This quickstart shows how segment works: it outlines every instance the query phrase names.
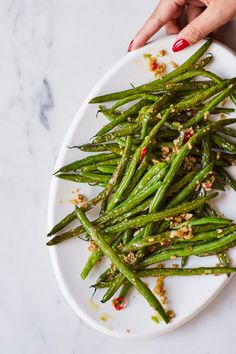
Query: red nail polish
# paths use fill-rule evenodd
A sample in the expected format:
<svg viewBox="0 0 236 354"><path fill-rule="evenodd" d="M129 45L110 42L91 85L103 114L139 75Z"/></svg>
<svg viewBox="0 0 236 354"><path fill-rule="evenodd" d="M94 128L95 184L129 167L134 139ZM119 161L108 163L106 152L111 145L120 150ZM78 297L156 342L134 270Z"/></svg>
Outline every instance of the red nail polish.
<svg viewBox="0 0 236 354"><path fill-rule="evenodd" d="M184 49L190 45L190 44L187 40L183 39L178 39L180 40L177 40L174 44L172 48L173 52L177 52Z"/></svg>
<svg viewBox="0 0 236 354"><path fill-rule="evenodd" d="M132 50L133 40L132 40L129 45L128 48L128 52Z"/></svg>

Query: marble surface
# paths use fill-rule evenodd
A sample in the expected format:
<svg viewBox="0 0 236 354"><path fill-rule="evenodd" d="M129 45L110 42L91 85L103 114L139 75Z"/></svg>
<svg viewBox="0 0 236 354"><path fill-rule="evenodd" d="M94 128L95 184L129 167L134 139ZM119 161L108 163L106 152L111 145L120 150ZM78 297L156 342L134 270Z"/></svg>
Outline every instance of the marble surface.
<svg viewBox="0 0 236 354"><path fill-rule="evenodd" d="M90 328L77 317L61 294L53 273L47 248L45 244L47 205L50 177L61 142L68 127L81 102L96 82L107 69L125 54L127 46L133 35L154 6L157 1L133 0L124 0L116 1L102 0L98 2L81 0L5 0L0 3L0 36L1 40L0 75L0 120L1 124L0 137L0 194L1 236L0 257L1 261L0 274L0 352L10 354L88 354L95 350L99 353L123 353L134 351L138 354L145 352L166 354L172 352L198 354L231 354L235 353L236 277L232 279L225 289L210 306L194 319L173 332L154 339L138 341L114 339L101 334ZM229 24L223 34L224 39L232 48L236 49L235 24ZM162 31L157 35L163 35Z"/></svg>

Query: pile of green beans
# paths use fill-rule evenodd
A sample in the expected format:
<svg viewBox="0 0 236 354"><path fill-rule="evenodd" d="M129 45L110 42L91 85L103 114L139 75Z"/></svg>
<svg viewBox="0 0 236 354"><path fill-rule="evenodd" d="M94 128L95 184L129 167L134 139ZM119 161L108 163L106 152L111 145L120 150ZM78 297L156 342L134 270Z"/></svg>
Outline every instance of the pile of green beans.
<svg viewBox="0 0 236 354"><path fill-rule="evenodd" d="M236 138L236 130L228 126L236 122L236 118L225 117L235 111L230 107L224 107L220 104L228 97L235 104L236 77L225 80L204 68L214 59L210 53L204 57L212 41L208 39L201 48L179 67L163 77L134 88L93 98L90 103L102 104L106 102L113 102L108 106L99 105L99 113L108 119L108 123L95 135L91 143L69 147L92 153L83 159L71 162L54 173L55 177L77 183L87 183L103 187L99 194L82 204L78 205L49 231L48 236L52 237L46 245L52 246L72 238L79 238L84 234L83 239L92 242L94 248L81 272L82 279L86 279L90 272L103 257L109 259L111 265L99 276L92 288L105 290L101 301L106 302L117 293L123 304L133 286L160 315L167 324L170 320L166 308L141 278L166 276L194 276L216 274L230 274L236 271L230 264L227 251L236 244L236 224L231 220L222 216L209 204L218 194L217 190L224 192L226 185L236 191L236 182L228 168L236 163L236 145L231 138ZM191 256L205 257L214 254L220 263L211 267L185 268ZM101 211L99 216L91 222L84 213L101 202ZM166 268L163 262L172 259L179 263L177 268ZM70 224L76 220L81 223L77 226L70 229ZM151 268L146 268L159 262L163 263Z"/></svg>

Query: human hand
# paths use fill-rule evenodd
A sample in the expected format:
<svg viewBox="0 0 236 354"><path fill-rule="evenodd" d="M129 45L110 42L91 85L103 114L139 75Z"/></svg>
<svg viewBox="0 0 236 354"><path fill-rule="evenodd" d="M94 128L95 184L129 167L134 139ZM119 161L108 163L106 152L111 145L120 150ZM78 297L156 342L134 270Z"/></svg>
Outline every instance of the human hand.
<svg viewBox="0 0 236 354"><path fill-rule="evenodd" d="M161 27L165 26L167 34L178 34L172 49L175 52L179 51L207 36L209 34L213 32L223 25L232 20L236 19L236 0L160 0L158 5L143 26L136 35L129 45L128 50L129 51L142 47ZM188 25L182 29L180 25L180 20L184 12L186 7Z"/></svg>

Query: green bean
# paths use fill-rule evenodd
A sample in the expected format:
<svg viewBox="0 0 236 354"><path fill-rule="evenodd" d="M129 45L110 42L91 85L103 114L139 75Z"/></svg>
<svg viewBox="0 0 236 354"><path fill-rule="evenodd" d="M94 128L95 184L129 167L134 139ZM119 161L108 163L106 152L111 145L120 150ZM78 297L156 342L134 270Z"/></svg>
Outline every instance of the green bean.
<svg viewBox="0 0 236 354"><path fill-rule="evenodd" d="M142 160L139 165L137 169L135 174L132 179L123 196L122 195L122 200L126 199L127 197L131 195L132 191L133 191L147 169L149 163L150 157L150 155L148 151L147 153Z"/></svg>
<svg viewBox="0 0 236 354"><path fill-rule="evenodd" d="M138 205L148 197L156 191L156 190L161 184L160 177L162 176L161 174L153 177L153 179L147 183L147 184L143 190L124 201L120 204L114 209L113 210L109 210L105 213L101 219L100 217L100 222L106 222L127 212L131 210Z"/></svg>
<svg viewBox="0 0 236 354"><path fill-rule="evenodd" d="M125 298L127 295L127 294L132 286L132 284L130 282L126 281L124 282L126 283L124 283L118 296L119 297Z"/></svg>
<svg viewBox="0 0 236 354"><path fill-rule="evenodd" d="M99 201L105 198L107 198L113 188L126 165L128 158L130 147L130 142L128 139L127 143L127 147L124 151L123 157L121 159L117 167L106 188L102 191L94 198L90 200L87 204L87 207L82 210L89 210L92 206L96 205ZM62 220L49 232L48 236L50 236L61 230L76 218L76 215L74 210L73 212L68 215Z"/></svg>
<svg viewBox="0 0 236 354"><path fill-rule="evenodd" d="M96 137L99 136L101 136L105 134L121 123L125 121L127 117L132 114L140 111L141 108L145 105L146 101L142 101L144 100L140 101L120 115L115 118L110 122L107 124L102 128L99 131L96 135Z"/></svg>
<svg viewBox="0 0 236 354"><path fill-rule="evenodd" d="M224 150L226 150L232 153L236 153L236 148L235 144L232 143L224 137L221 136L217 134L215 134L211 136L211 138L215 144L219 147Z"/></svg>
<svg viewBox="0 0 236 354"><path fill-rule="evenodd" d="M215 85L214 82L210 81L202 81L184 82L176 82L176 83L172 81L164 85L163 90L165 90L165 89L169 92L182 91L180 92L194 90L199 90L208 89L214 86Z"/></svg>
<svg viewBox="0 0 236 354"><path fill-rule="evenodd" d="M94 284L89 287L96 289L101 288L105 288L109 287L113 280L113 279L118 273L117 269L114 267L109 267L102 273L96 281L95 284Z"/></svg>
<svg viewBox="0 0 236 354"><path fill-rule="evenodd" d="M198 94L197 94L193 97L188 98L176 104L173 109L176 111L180 111L185 110L190 107L190 108L201 102L202 102L220 92L224 90L223 92L225 92L223 98L215 101L213 106L211 105L206 111L203 107L204 113L209 112L219 104L223 99L229 95L232 90L233 89L229 89L229 87L232 82L235 83L235 79L230 79L232 80L227 80L223 82L221 82L207 89L202 91ZM189 127L195 124L192 124L192 123L187 126ZM200 113L202 112L201 110Z"/></svg>
<svg viewBox="0 0 236 354"><path fill-rule="evenodd" d="M157 190L155 198L155 204L157 209L160 204L160 203L164 201L168 188L172 182L173 179L180 167L184 159L188 154L191 150L194 145L199 141L199 139L222 126L226 125L231 124L236 121L233 119L222 119L222 120L215 122L212 123L207 126L200 129L189 139L188 143L184 145L176 155L173 160L160 188Z"/></svg>
<svg viewBox="0 0 236 354"><path fill-rule="evenodd" d="M124 230L122 241L124 245L128 243L132 238L133 237L133 233L132 230L126 230L125 232Z"/></svg>
<svg viewBox="0 0 236 354"><path fill-rule="evenodd" d="M213 198L217 195L217 193L213 193L203 198L199 198L199 199L188 202L174 208L169 209L164 211L153 213L146 215L142 215L133 219L126 221L120 223L113 226L107 227L102 231L105 233L113 233L117 232L124 231L129 228L135 228L144 226L149 223L152 222L159 221L165 218L171 217L179 214L188 212L195 209L206 202L207 201Z"/></svg>
<svg viewBox="0 0 236 354"><path fill-rule="evenodd" d="M181 257L181 268L184 268L188 261L189 257L187 256L183 256L185 257Z"/></svg>
<svg viewBox="0 0 236 354"><path fill-rule="evenodd" d="M204 217L187 221L178 224L174 227L172 228L177 229L182 228L182 227L187 225L190 226L196 226L210 224L226 224L226 225L232 222L230 219L221 217L217 216L219 217Z"/></svg>
<svg viewBox="0 0 236 354"><path fill-rule="evenodd" d="M225 191L224 182L225 181L220 180L217 175L213 183L212 188L216 190L223 191Z"/></svg>
<svg viewBox="0 0 236 354"><path fill-rule="evenodd" d="M225 114L229 114L235 112L235 109L231 108L224 107L220 107L218 106L211 110L211 114L218 114L222 113ZM204 104L197 104L197 105L193 107L193 111L198 111L203 109L204 108Z"/></svg>
<svg viewBox="0 0 236 354"><path fill-rule="evenodd" d="M95 171L96 170L100 167L108 165L113 166L117 166L120 160L120 158L115 158L101 162L95 163L97 164L92 164L82 167L81 168L77 170L77 172L82 174L82 173L91 171Z"/></svg>
<svg viewBox="0 0 236 354"><path fill-rule="evenodd" d="M221 82L221 79L214 74L208 71L204 70L194 70L187 72L173 79L172 82L178 82L183 81L187 79L193 78L197 76L201 76L209 78L213 81L218 83Z"/></svg>
<svg viewBox="0 0 236 354"><path fill-rule="evenodd" d="M132 95L124 98L114 104L111 108L112 111L118 108L119 107L124 105L132 101L138 100L139 99L143 99L147 100L154 101L158 98L157 97L156 95L148 94L144 93L143 95L142 93L140 94Z"/></svg>
<svg viewBox="0 0 236 354"><path fill-rule="evenodd" d="M132 240L130 243L119 248L119 251L126 253L135 251L158 244L162 244L166 241L171 244L181 243L185 243L187 246L190 245L190 240L191 242L202 241L207 241L213 239L221 238L235 231L236 231L236 225L231 225L233 226L225 227L223 230L218 228L212 231L198 233L193 235L193 237L188 240L183 239L179 238L171 238L171 230L163 233L159 233L155 235L151 235L135 241ZM162 251L162 249L159 250Z"/></svg>
<svg viewBox="0 0 236 354"><path fill-rule="evenodd" d="M114 173L109 181L109 182L106 188L101 192L102 196L102 199L106 201L111 192L116 184L120 178L123 172L127 165L129 158L131 148L132 144L132 140L131 137L128 136L126 142L126 144L123 155L118 164Z"/></svg>
<svg viewBox="0 0 236 354"><path fill-rule="evenodd" d="M103 236L97 231L89 221L83 212L78 208L76 208L77 216L79 220L90 236L97 244L102 251L106 256L129 281L129 282L133 284L139 293L140 292L142 294L149 304L152 307L158 312L166 323L168 323L169 319L165 311L159 301L154 295L148 287L139 278L120 258L109 245L105 240Z"/></svg>
<svg viewBox="0 0 236 354"><path fill-rule="evenodd" d="M208 71L203 70L195 71L193 69L193 71L182 75L182 76L179 77L179 81L185 80L196 76L201 76L208 77L213 81L217 83L222 82L223 80L222 78L215 74ZM232 93L231 95L231 99L234 104L236 104L236 98L235 94Z"/></svg>
<svg viewBox="0 0 236 354"><path fill-rule="evenodd" d="M204 207L204 211L206 212L207 216L216 217L220 216L218 214L218 213L213 207L206 203Z"/></svg>
<svg viewBox="0 0 236 354"><path fill-rule="evenodd" d="M108 153L110 154L101 154L89 156L83 159L76 161L64 166L61 168L56 172L53 174L56 174L60 172L68 172L75 171L82 167L93 164L97 162L99 162L109 160L117 157L117 155L113 153Z"/></svg>
<svg viewBox="0 0 236 354"><path fill-rule="evenodd" d="M230 221L227 225L224 221L223 223L220 223L216 225L217 224L212 223L196 226L192 226L192 231L195 233L200 233L202 232L213 231L217 229L215 228L220 229L224 228L229 225L230 225Z"/></svg>
<svg viewBox="0 0 236 354"><path fill-rule="evenodd" d="M117 224L115 223L119 223L124 220L134 216L143 212L146 210L148 210L150 203L152 199L152 197L147 199L133 208L129 211L122 214L113 219L109 220L106 224L107 226Z"/></svg>
<svg viewBox="0 0 236 354"><path fill-rule="evenodd" d="M138 193L143 190L143 189L146 185L155 175L160 173L160 171L162 176L162 173L165 173L167 165L165 162L160 162L152 166L142 178L136 186L132 191L130 195L130 197Z"/></svg>
<svg viewBox="0 0 236 354"><path fill-rule="evenodd" d="M159 131L157 135L158 138L167 138L165 137L169 138L173 137L173 138L177 137L178 133L175 131L171 130L167 130L165 131Z"/></svg>
<svg viewBox="0 0 236 354"><path fill-rule="evenodd" d="M219 129L219 131L225 134L235 138L236 136L236 130L229 128L223 128Z"/></svg>
<svg viewBox="0 0 236 354"><path fill-rule="evenodd" d="M208 165L195 175L192 180L188 183L186 187L181 190L180 192L175 195L175 197L170 200L166 207L168 209L178 205L179 204L185 200L193 193L196 188L196 186L200 185L203 180L208 176L208 174L212 172L213 164L214 163L209 163ZM160 232L164 230L168 226L169 222L165 221L160 225L159 230Z"/></svg>
<svg viewBox="0 0 236 354"><path fill-rule="evenodd" d="M222 169L218 170L217 170L220 175L223 176L224 179L227 184L235 191L236 191L236 182L230 175L226 170Z"/></svg>
<svg viewBox="0 0 236 354"><path fill-rule="evenodd" d="M130 124L129 127L112 132L109 133L101 136L97 136L94 140L94 143L100 143L110 141L115 139L118 137L122 137L134 134L139 128L139 124Z"/></svg>
<svg viewBox="0 0 236 354"><path fill-rule="evenodd" d="M230 267L230 260L228 256L226 256L228 255L224 253L220 253L219 255L218 253L218 258L222 267ZM227 277L231 277L229 276L231 275L229 271L227 274Z"/></svg>
<svg viewBox="0 0 236 354"><path fill-rule="evenodd" d="M132 141L131 152L135 152L137 148L137 144L135 142L136 138L135 140L135 137L132 137ZM115 139L119 145L125 146L126 142L126 139L124 139L124 140L120 138L117 138Z"/></svg>
<svg viewBox="0 0 236 354"><path fill-rule="evenodd" d="M98 166L97 169L101 172L108 174L113 174L115 170L115 166Z"/></svg>
<svg viewBox="0 0 236 354"><path fill-rule="evenodd" d="M104 295L101 301L102 303L106 303L107 301L111 299L112 295L113 296L123 283L124 281L123 274L121 273L119 273L111 283L108 289Z"/></svg>
<svg viewBox="0 0 236 354"><path fill-rule="evenodd" d="M85 280L90 272L97 263L101 258L102 257L102 253L100 249L98 249L93 252L92 252L87 261L85 265L82 270L81 274L80 275L83 280Z"/></svg>
<svg viewBox="0 0 236 354"><path fill-rule="evenodd" d="M209 64L213 59L213 55L210 53L208 53L206 57L202 59L197 63L193 66L192 70L200 70Z"/></svg>
<svg viewBox="0 0 236 354"><path fill-rule="evenodd" d="M100 261L103 254L102 250L99 247L98 249L91 253L85 265L82 270L80 275L83 280L85 280L90 272L96 264ZM120 240L120 237L116 235L114 236L113 234L113 237L106 238L106 243L107 241L109 245L116 242L117 239ZM111 246L114 248L114 245ZM116 244L115 245L116 247Z"/></svg>
<svg viewBox="0 0 236 354"><path fill-rule="evenodd" d="M117 111L109 109L104 106L99 105L99 109L98 113L103 113L104 116L110 121L114 120L115 119L122 114L122 112L117 110ZM131 116L127 118L127 121L125 121L119 124L119 127L123 129L125 129L129 127L130 125L130 121L135 118L133 117L137 114L132 114L134 115L129 115Z"/></svg>
<svg viewBox="0 0 236 354"><path fill-rule="evenodd" d="M191 247L187 247L183 249L175 250L173 254L173 250L167 251L149 256L142 262L142 266L148 266L155 263L169 259L174 255L175 257L179 257L193 255L198 255L210 252L214 252L220 248L223 247L227 246L231 243L236 240L236 232L221 238L216 241L214 241L204 244Z"/></svg>
<svg viewBox="0 0 236 354"><path fill-rule="evenodd" d="M56 224L50 231L47 235L47 236L51 236L63 229L73 221L76 219L76 215L75 211L74 211L70 213Z"/></svg>
<svg viewBox="0 0 236 354"><path fill-rule="evenodd" d="M95 144L89 143L91 144L84 144L84 145L69 147L72 148L77 148L81 150L81 151L90 152L97 152L110 151L116 154L121 155L123 151L124 150L120 148L119 144L115 143L101 144Z"/></svg>
<svg viewBox="0 0 236 354"><path fill-rule="evenodd" d="M211 161L211 144L209 135L207 135L203 137L201 142L202 148L202 158L201 160L202 168L206 167ZM202 197L206 195L206 191L203 185L202 184L197 194L198 197ZM203 211L203 206L197 210L196 209L196 213L201 215Z"/></svg>
<svg viewBox="0 0 236 354"><path fill-rule="evenodd" d="M209 135L203 137L201 142L202 144L202 166L203 168L210 164L212 159L211 156L211 148L210 139Z"/></svg>
<svg viewBox="0 0 236 354"><path fill-rule="evenodd" d="M177 194L176 195L167 205L167 208L170 208L175 206L179 204L183 201L193 192L197 185L201 183L208 175L208 174L212 172L213 164L214 163L209 163L206 167L201 170L183 190Z"/></svg>
<svg viewBox="0 0 236 354"><path fill-rule="evenodd" d="M209 47L212 41L211 39L208 39L201 48L197 51L185 62L173 71L168 74L162 78L158 79L146 84L138 86L138 87L122 91L96 97L90 100L90 103L98 103L116 100L121 99L134 94L139 93L150 91L155 91L155 87L159 84L161 83L162 84L187 71L196 63L207 50Z"/></svg>
<svg viewBox="0 0 236 354"><path fill-rule="evenodd" d="M218 95L208 102L202 111L201 111L194 117L184 124L184 128L187 128L199 123L204 117L204 115L211 111L211 110L221 102L227 97L229 96L231 92L235 89L235 85L231 84Z"/></svg>
<svg viewBox="0 0 236 354"><path fill-rule="evenodd" d="M52 246L60 243L64 241L75 237L79 237L84 231L83 227L79 226L75 228L56 236L46 244L49 246ZM119 222L127 218L135 215L147 209L150 203L150 199L147 199L142 203L137 206L130 211L118 217L113 220L113 223ZM98 227L99 229L99 219L103 217L103 215L101 215L96 221L98 224L97 228ZM100 228L101 230L101 225Z"/></svg>
<svg viewBox="0 0 236 354"><path fill-rule="evenodd" d="M200 257L204 257L209 256L215 255L214 256L220 253L222 253L228 250L233 247L235 247L236 243L236 240L233 241L229 243L229 244L218 247L219 248L214 249L214 251L204 252L196 256Z"/></svg>
<svg viewBox="0 0 236 354"><path fill-rule="evenodd" d="M141 131L140 136L141 141L145 138L148 133L149 126L149 122L151 118L151 115L149 114L145 114L145 111L143 114L142 123L142 127Z"/></svg>
<svg viewBox="0 0 236 354"><path fill-rule="evenodd" d="M155 136L169 116L170 110L169 108L164 114L161 120L153 127L148 136L146 136L144 140L140 146L136 151L133 156L130 164L117 190L114 194L109 204L108 205L108 211L109 211L119 202L122 195L125 191L129 184L135 172L136 167L140 158L140 155L143 148L148 148L149 146L152 142L153 137L155 137Z"/></svg>
<svg viewBox="0 0 236 354"><path fill-rule="evenodd" d="M93 177L91 173L89 177L86 173L86 175L82 176L78 174L66 174L60 173L62 174L57 174L56 177L66 180L82 183L98 183L103 182L107 183L109 180L109 176L105 175L93 175Z"/></svg>
<svg viewBox="0 0 236 354"><path fill-rule="evenodd" d="M190 171L188 174L184 175L182 179L181 179L177 182L171 186L168 192L168 196L176 193L183 187L188 183L196 176L197 172L198 171Z"/></svg>
<svg viewBox="0 0 236 354"><path fill-rule="evenodd" d="M201 267L197 268L187 268L181 269L175 268L177 269L171 268L152 268L141 270L140 269L137 273L139 277L147 277L168 276L187 276L206 275L210 275L232 273L236 272L236 268L228 267Z"/></svg>

